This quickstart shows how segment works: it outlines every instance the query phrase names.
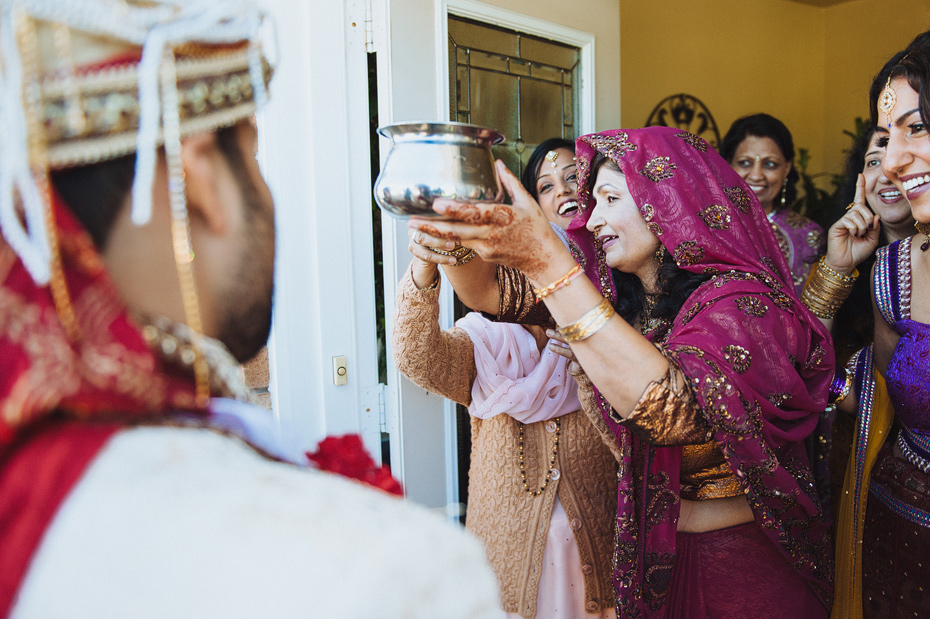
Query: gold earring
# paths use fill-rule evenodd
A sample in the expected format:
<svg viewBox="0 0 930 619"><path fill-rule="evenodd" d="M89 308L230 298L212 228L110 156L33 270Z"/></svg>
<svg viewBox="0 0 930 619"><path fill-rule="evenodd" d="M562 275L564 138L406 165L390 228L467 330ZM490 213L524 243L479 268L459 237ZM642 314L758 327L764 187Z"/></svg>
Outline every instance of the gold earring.
<svg viewBox="0 0 930 619"><path fill-rule="evenodd" d="M919 233L924 235L925 239L920 247L921 252L926 252L929 247L930 249L930 223L919 222L915 222L915 227Z"/></svg>
<svg viewBox="0 0 930 619"><path fill-rule="evenodd" d="M786 202L786 196L788 177L787 179L787 175L783 183L783 188L781 194L780 203L781 201L781 206L784 207Z"/></svg>

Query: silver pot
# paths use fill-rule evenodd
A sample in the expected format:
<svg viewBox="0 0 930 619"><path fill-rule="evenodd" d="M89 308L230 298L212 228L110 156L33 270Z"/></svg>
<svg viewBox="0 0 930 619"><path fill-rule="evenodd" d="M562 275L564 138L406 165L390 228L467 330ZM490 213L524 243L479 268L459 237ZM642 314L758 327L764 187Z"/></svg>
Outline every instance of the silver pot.
<svg viewBox="0 0 930 619"><path fill-rule="evenodd" d="M377 133L391 139L393 144L374 187L374 198L382 209L398 217L420 216L440 217L432 208L433 201L440 197L472 202L500 202L504 194L494 171L490 147L504 140L504 135L492 129L463 123L408 122L380 127Z"/></svg>

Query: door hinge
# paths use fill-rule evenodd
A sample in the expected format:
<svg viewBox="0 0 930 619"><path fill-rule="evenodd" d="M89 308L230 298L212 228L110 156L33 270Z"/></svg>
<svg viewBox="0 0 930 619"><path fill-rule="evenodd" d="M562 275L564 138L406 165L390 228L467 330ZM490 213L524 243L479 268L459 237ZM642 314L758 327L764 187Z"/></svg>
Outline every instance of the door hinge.
<svg viewBox="0 0 930 619"><path fill-rule="evenodd" d="M376 51L374 44L373 23L371 1L367 0L365 4L365 45L367 53L371 53Z"/></svg>
<svg viewBox="0 0 930 619"><path fill-rule="evenodd" d="M388 433L388 428L386 410L386 389L387 385L379 382L378 389L378 410L380 431L383 433Z"/></svg>

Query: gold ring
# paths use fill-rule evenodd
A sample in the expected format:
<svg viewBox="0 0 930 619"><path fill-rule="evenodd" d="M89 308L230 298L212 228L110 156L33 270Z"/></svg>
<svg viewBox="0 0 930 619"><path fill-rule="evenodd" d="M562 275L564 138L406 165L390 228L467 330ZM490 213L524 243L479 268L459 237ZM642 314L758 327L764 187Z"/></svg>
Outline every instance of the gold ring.
<svg viewBox="0 0 930 619"><path fill-rule="evenodd" d="M855 206L856 202L852 202L847 206L845 208L847 211L851 209Z"/></svg>

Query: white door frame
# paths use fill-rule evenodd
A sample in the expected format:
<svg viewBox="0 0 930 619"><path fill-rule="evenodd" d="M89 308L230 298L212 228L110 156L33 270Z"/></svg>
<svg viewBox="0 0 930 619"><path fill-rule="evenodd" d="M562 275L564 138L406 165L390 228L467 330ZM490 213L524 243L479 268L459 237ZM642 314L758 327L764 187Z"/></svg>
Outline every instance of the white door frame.
<svg viewBox="0 0 930 619"><path fill-rule="evenodd" d="M378 421L377 358L370 203L367 66L364 0L294 2L290 0L261 0L276 29L276 73L272 83L269 104L260 116L260 160L276 205L277 252L274 330L269 350L273 412L304 448L311 449L324 437L359 431L370 453L380 458L380 429ZM333 357L347 356L348 384L334 384Z"/></svg>

